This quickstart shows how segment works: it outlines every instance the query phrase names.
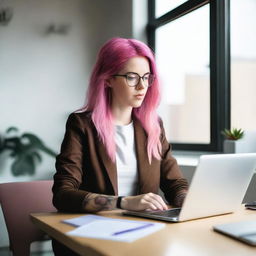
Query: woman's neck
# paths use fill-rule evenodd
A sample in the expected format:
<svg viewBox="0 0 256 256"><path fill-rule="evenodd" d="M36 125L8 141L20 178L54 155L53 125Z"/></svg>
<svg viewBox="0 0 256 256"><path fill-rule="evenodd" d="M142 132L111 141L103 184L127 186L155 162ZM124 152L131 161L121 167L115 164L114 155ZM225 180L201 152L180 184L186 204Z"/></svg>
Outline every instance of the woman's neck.
<svg viewBox="0 0 256 256"><path fill-rule="evenodd" d="M126 125L130 123L131 123L132 119L132 107L126 108L120 109L122 108L116 108L112 107L112 113L115 125Z"/></svg>

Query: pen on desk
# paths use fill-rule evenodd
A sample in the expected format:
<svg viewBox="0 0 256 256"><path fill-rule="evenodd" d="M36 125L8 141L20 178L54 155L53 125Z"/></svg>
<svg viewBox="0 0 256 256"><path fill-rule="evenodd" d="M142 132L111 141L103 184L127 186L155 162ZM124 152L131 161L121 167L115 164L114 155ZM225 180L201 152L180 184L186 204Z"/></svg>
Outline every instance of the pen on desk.
<svg viewBox="0 0 256 256"><path fill-rule="evenodd" d="M114 236L130 232L146 228L154 225L153 223L149 223L138 227L128 229L116 232L112 234Z"/></svg>

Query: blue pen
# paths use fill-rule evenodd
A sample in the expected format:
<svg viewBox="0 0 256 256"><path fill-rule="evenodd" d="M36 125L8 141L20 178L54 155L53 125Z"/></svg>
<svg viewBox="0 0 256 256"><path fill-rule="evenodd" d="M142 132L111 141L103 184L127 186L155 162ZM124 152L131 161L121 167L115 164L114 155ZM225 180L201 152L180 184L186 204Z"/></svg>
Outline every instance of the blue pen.
<svg viewBox="0 0 256 256"><path fill-rule="evenodd" d="M154 225L153 223L149 223L138 227L133 228L124 230L117 232L113 233L112 235L114 236L130 232L146 228Z"/></svg>

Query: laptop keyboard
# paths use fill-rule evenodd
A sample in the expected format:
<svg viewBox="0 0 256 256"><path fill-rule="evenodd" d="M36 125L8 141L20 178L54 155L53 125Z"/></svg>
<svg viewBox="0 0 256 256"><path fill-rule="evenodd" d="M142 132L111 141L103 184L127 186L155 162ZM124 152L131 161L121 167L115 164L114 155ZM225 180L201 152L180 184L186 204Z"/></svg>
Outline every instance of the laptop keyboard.
<svg viewBox="0 0 256 256"><path fill-rule="evenodd" d="M149 213L152 215L162 216L169 217L177 217L179 214L181 210L181 208L173 208L175 209L171 209L164 211L153 211Z"/></svg>

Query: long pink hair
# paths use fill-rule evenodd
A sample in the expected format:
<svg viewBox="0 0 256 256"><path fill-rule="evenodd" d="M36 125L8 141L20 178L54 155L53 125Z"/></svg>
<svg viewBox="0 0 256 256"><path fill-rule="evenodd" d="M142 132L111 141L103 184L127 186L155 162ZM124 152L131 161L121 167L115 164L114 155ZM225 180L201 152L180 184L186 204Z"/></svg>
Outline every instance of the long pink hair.
<svg viewBox="0 0 256 256"><path fill-rule="evenodd" d="M152 50L145 44L135 39L113 38L104 44L100 51L95 65L91 75L89 86L87 93L87 103L82 110L91 111L92 113L92 120L97 130L98 134L106 148L108 154L112 161L115 162L116 147L114 137L115 130L111 110L111 90L107 85L106 80L121 70L129 59L136 56L146 57L149 61L151 72L155 77L154 83L149 87L147 93L141 106L133 109L133 114L140 122L148 137L147 142L147 153L150 164L153 156L157 159L161 159L161 152L160 133L161 131L159 123L159 119L156 111L160 98L160 94L159 83L154 56Z"/></svg>

